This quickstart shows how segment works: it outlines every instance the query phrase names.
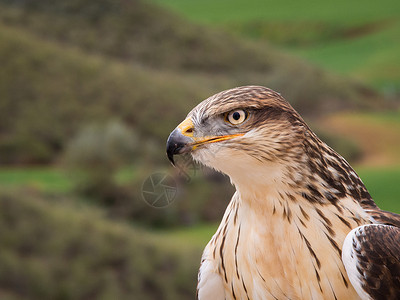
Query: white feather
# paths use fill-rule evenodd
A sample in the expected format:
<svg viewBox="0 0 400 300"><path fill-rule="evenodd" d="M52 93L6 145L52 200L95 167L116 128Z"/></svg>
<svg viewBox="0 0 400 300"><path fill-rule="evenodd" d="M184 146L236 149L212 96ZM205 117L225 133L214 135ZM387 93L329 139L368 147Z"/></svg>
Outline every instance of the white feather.
<svg viewBox="0 0 400 300"><path fill-rule="evenodd" d="M198 299L201 300L213 299L218 300L225 300L225 294L223 280L220 275L216 272L216 268L215 261L208 258L209 247L207 246L203 254L203 261L200 268L199 273L199 279L197 288L198 290Z"/></svg>
<svg viewBox="0 0 400 300"><path fill-rule="evenodd" d="M342 260L346 270L349 279L354 288L359 296L363 299L373 299L363 290L362 285L363 278L356 268L359 263L355 250L360 250L361 246L358 242L357 238L364 230L365 226L382 226L377 224L368 224L370 225L365 225L355 228L349 232L345 239L342 249Z"/></svg>

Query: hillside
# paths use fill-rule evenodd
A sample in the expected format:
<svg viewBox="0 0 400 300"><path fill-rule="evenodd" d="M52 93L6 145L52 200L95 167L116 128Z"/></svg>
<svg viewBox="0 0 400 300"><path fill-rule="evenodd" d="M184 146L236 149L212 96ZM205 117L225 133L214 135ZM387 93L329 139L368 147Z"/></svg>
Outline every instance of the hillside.
<svg viewBox="0 0 400 300"><path fill-rule="evenodd" d="M160 4L192 21L210 26L219 27L227 31L250 39L266 41L284 50L304 58L328 70L355 78L378 88L390 97L400 93L400 79L398 75L400 71L400 41L398 37L400 33L400 2L395 0L369 1L358 0L352 1L345 1L341 0L332 2L303 0L299 1L222 0L217 2L209 0L199 2L195 1L176 0L166 1L154 0Z"/></svg>
<svg viewBox="0 0 400 300"><path fill-rule="evenodd" d="M62 47L53 43L34 38L18 29L11 29L2 27L0 31L0 59L2 67L0 73L1 116L0 121L1 135L0 144L2 162L12 162L14 156L21 161L28 162L32 159L45 162L52 158L54 154L62 149L64 144L80 127L95 121L102 121L112 118L123 119L139 131L142 136L148 135L160 139L164 139L169 129L173 127L173 122L182 118L187 110L199 99L208 95L201 87L194 85L192 81L170 73L152 72L139 66L126 66L116 61L109 61L94 55L90 56L75 48ZM193 102L186 102L186 98Z"/></svg>
<svg viewBox="0 0 400 300"><path fill-rule="evenodd" d="M101 211L85 208L81 206L79 210L66 202L60 201L55 203L54 198L45 200L30 190L25 190L18 193L0 192L0 299L7 299L126 299L176 299L194 299L197 271L201 253L201 247L190 245L181 240L171 243L167 237L124 224L107 220L102 216Z"/></svg>
<svg viewBox="0 0 400 300"><path fill-rule="evenodd" d="M334 76L262 44L246 42L226 34L191 24L150 4L136 0L126 1L105 0L100 3L91 1L55 2L42 0L34 1L9 1L1 0L0 5L0 86L1 104L0 117L0 155L2 163L49 162L64 148L65 141L77 130L89 122L114 118L121 119L131 125L145 139L152 138L161 148L169 132L191 107L206 97L220 90L246 84L258 84L268 86L279 91L304 115L310 117L334 110L369 108L386 106L374 91L356 82Z"/></svg>

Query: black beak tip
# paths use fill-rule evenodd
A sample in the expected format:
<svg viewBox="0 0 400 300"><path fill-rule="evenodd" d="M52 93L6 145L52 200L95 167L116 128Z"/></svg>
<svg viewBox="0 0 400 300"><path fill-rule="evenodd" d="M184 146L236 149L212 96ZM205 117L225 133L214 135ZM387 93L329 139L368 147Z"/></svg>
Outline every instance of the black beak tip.
<svg viewBox="0 0 400 300"><path fill-rule="evenodd" d="M174 155L173 151L169 151L168 147L167 149L167 156L172 165L175 167Z"/></svg>
<svg viewBox="0 0 400 300"><path fill-rule="evenodd" d="M179 154L185 153L190 151L187 145L191 143L192 142L191 138L189 138L183 135L176 128L170 135L168 138L166 146L166 150L167 156L172 165L175 166L174 155Z"/></svg>

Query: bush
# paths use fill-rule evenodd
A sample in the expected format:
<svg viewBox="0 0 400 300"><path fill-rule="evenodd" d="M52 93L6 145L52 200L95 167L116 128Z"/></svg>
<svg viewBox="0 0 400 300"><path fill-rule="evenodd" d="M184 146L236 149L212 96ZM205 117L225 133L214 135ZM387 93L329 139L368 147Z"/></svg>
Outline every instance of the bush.
<svg viewBox="0 0 400 300"><path fill-rule="evenodd" d="M127 126L120 122L114 121L103 124L94 124L84 127L68 144L64 158L64 164L72 173L78 191L86 195L96 197L103 200L107 195L109 190L116 187L115 177L116 173L125 165L130 165L138 161L139 152L138 141L134 133Z"/></svg>

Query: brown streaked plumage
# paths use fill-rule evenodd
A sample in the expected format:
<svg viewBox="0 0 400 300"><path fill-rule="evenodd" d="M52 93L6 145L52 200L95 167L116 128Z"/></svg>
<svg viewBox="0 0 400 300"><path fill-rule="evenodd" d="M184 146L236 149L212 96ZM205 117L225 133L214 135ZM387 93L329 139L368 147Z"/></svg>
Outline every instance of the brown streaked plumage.
<svg viewBox="0 0 400 300"><path fill-rule="evenodd" d="M204 250L198 280L198 299L356 299L360 297L368 299L398 299L400 287L400 230L400 215L379 210L359 177L345 160L317 137L293 108L278 93L261 86L245 86L219 93L203 101L188 114L187 119L172 132L167 143L167 153L172 163L174 154L190 152L194 158L204 164L230 176L236 190L217 231Z"/></svg>

